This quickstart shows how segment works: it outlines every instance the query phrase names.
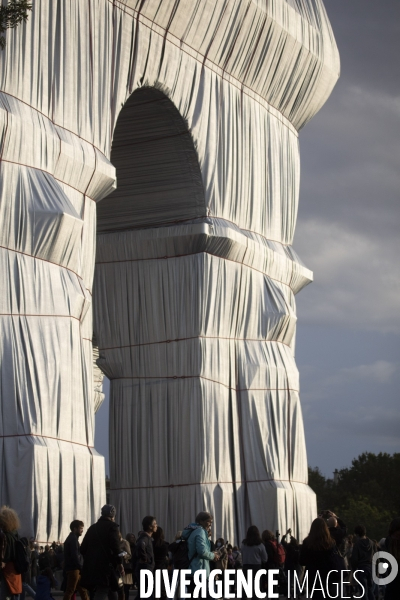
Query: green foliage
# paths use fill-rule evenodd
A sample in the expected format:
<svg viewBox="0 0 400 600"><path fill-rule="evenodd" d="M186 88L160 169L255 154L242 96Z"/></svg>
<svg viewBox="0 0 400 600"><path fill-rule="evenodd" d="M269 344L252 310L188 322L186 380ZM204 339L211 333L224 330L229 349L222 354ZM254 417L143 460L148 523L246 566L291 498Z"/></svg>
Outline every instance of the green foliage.
<svg viewBox="0 0 400 600"><path fill-rule="evenodd" d="M371 499L372 504L379 507L384 507L391 512L400 515L400 453L391 455L386 453L380 453L377 455L370 453L364 453L352 461L352 466L348 469L344 469L340 471L339 487L354 496L366 497Z"/></svg>
<svg viewBox="0 0 400 600"><path fill-rule="evenodd" d="M7 29L17 27L22 21L26 21L28 17L28 11L32 10L32 5L26 0L11 0L8 4L0 7L0 34L4 34ZM0 46L3 50L6 44L6 40L4 35L0 35Z"/></svg>
<svg viewBox="0 0 400 600"><path fill-rule="evenodd" d="M355 498L349 497L345 505L337 507L337 512L346 524L349 532L353 532L355 526L361 524L366 526L367 530L367 536L379 542L382 537L386 537L390 522L396 515L387 510L371 505L368 498L361 497Z"/></svg>
<svg viewBox="0 0 400 600"><path fill-rule="evenodd" d="M400 453L394 454L380 453L376 455L372 453L364 453L352 461L352 466L339 471L337 483L325 478L318 468L309 468L309 485L315 491L317 498L318 511L329 509L333 511L341 517L348 527L348 532L352 533L356 525L361 524L366 525L368 537L379 540L387 534L389 524L392 519L400 515Z"/></svg>

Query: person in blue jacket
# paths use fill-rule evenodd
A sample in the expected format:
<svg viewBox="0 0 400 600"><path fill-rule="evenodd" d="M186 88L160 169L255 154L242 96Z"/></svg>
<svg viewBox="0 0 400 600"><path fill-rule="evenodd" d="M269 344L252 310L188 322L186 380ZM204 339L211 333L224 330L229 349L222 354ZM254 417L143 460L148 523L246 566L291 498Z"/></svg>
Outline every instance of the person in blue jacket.
<svg viewBox="0 0 400 600"><path fill-rule="evenodd" d="M213 518L210 513L203 511L196 516L195 522L187 526L182 533L182 538L187 541L188 549L188 556L190 563L189 567L193 576L196 571L201 569L205 569L207 579L209 578L210 570L210 561L218 561L221 555L216 551L211 552L211 544L209 539L209 535L212 526ZM193 580L187 592L192 593L194 586Z"/></svg>

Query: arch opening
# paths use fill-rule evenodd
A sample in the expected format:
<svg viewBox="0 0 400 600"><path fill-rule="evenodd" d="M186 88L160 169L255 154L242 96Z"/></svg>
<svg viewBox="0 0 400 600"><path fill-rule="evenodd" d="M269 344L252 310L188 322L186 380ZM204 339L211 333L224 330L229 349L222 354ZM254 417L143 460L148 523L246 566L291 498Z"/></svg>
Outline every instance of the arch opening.
<svg viewBox="0 0 400 600"><path fill-rule="evenodd" d="M98 204L97 211L97 231L100 233L158 226L176 221L191 219L205 215L205 201L201 173L194 144L186 122L170 99L162 92L155 88L145 87L137 90L132 94L120 112L114 133L111 154L111 162L116 166L117 182L117 189Z"/></svg>

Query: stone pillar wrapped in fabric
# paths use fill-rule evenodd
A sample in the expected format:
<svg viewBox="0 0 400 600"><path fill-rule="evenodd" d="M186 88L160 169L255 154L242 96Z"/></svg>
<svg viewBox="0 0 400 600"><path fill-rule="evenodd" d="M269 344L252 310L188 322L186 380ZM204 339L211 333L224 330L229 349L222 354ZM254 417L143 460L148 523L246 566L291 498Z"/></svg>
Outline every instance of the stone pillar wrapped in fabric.
<svg viewBox="0 0 400 600"><path fill-rule="evenodd" d="M6 33L6 46L0 55L0 251L5 283L0 289L1 314L0 459L0 501L15 508L23 521L21 530L41 541L64 539L74 518L93 523L105 499L103 458L93 449L94 412L102 402L100 367L111 380L110 452L111 464L111 501L116 504L122 529L138 531L143 515L154 513L169 538L203 508L215 513L216 532L237 541L251 522L270 529L290 527L302 538L315 514L315 497L307 485L307 467L297 371L294 360L295 312L294 295L313 278L291 247L296 219L299 182L298 130L318 111L330 94L339 74L339 59L333 35L321 0L64 0L36 0L27 22ZM92 299L97 206L98 244L93 299L95 323L93 338Z"/></svg>
<svg viewBox="0 0 400 600"><path fill-rule="evenodd" d="M119 115L113 135L111 161L116 168L118 189L99 204L95 289L95 330L99 345L99 366L111 380L110 437L111 498L117 507L124 527L137 530L144 514L154 514L170 538L204 508L215 514L215 533L231 540L241 540L250 524L274 530L291 528L302 539L316 513L315 495L307 485L307 462L294 345L296 318L294 295L313 278L291 247L296 222L299 188L298 129L313 116L328 96L339 74L338 54L324 9L320 1L290 2L241 2L145 2L132 30L133 62L129 96Z"/></svg>

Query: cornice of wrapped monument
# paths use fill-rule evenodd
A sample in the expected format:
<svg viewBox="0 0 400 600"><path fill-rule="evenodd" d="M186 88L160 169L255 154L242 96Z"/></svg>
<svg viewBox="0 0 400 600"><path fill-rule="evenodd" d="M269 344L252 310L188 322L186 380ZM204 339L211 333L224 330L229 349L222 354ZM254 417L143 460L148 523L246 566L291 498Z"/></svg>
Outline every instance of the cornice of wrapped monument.
<svg viewBox="0 0 400 600"><path fill-rule="evenodd" d="M315 114L328 98L339 75L339 56L331 28L323 4L318 0L217 0L211 4L184 0L178 3L155 0L145 2L137 1L120 2L130 8L145 25L158 26L167 40L174 44L178 39L181 50L191 53L196 52L195 58L208 68L229 79L232 85L238 85L245 91L251 91L265 100L299 129Z"/></svg>

